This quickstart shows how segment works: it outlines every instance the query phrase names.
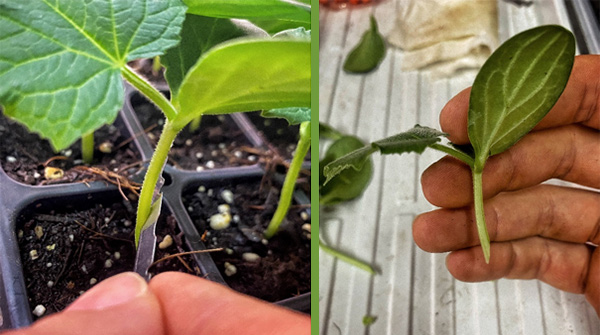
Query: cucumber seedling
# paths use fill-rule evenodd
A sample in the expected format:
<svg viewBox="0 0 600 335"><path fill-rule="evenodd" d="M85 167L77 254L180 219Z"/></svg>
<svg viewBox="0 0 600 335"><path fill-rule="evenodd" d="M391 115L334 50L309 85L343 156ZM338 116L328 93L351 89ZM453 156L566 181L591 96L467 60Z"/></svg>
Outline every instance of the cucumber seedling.
<svg viewBox="0 0 600 335"><path fill-rule="evenodd" d="M55 150L64 149L81 137L114 120L124 100L123 78L157 106L166 117L165 125L147 170L139 199L135 235L136 247L142 229L148 220L156 187L170 148L179 131L194 119L207 114L220 114L278 108L310 106L310 42L292 38L244 38L219 40L214 44L211 39L200 39L208 48L200 48L184 36L194 36L196 24L185 26L184 21L198 19L215 27L229 24L227 19L234 16L232 3L250 6L252 10L243 13L247 19L266 20L280 20L310 23L310 13L306 8L281 1L195 0L113 0L88 2L64 0L42 1L3 2L0 6L0 100L6 115L23 123L31 130L49 139ZM171 91L170 101L126 64L134 59L155 57L166 53L163 61L167 69L167 78ZM200 29L201 36L210 36L211 30Z"/></svg>
<svg viewBox="0 0 600 335"><path fill-rule="evenodd" d="M572 33L560 26L550 25L533 28L518 34L506 41L490 56L477 75L471 91L468 115L468 134L472 148L472 153L455 146L440 143L445 134L437 130L417 125L413 129L372 143L348 154L328 164L323 170L328 182L341 172L351 167L359 171L372 153L379 151L383 154L399 154L407 152L421 153L427 148L432 148L453 156L471 167L473 181L474 209L478 233L485 260L489 264L490 254L490 242L485 222L482 179L483 170L489 157L504 152L530 131L550 110L559 98L568 81L574 61L575 51L575 40Z"/></svg>

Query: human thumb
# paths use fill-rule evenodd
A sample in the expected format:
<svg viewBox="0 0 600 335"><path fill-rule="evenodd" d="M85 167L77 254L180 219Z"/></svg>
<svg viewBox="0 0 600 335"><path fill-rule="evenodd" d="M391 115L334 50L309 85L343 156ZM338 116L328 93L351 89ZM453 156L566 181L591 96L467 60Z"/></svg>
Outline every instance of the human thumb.
<svg viewBox="0 0 600 335"><path fill-rule="evenodd" d="M63 311L41 319L28 328L24 328L14 332L5 333L6 335L63 334L113 335L130 334L159 335L163 334L163 326L159 302L156 297L149 289L145 281L138 275L132 272L117 274L101 282L82 295Z"/></svg>

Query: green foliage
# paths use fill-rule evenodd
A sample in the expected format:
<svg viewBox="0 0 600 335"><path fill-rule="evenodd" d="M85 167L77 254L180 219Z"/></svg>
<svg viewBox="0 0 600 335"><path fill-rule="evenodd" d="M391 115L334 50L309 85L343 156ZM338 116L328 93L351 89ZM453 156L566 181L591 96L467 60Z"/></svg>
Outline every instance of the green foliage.
<svg viewBox="0 0 600 335"><path fill-rule="evenodd" d="M172 100L180 112L173 121L180 130L194 118L204 114L218 114L265 109L293 107L310 107L310 42L280 39L264 40L249 39L223 43L201 57L188 73L181 84L178 95Z"/></svg>
<svg viewBox="0 0 600 335"><path fill-rule="evenodd" d="M341 136L333 142L326 152L319 164L319 184L320 204L325 205L333 205L342 202L351 200L361 195L369 184L373 173L373 164L371 159L366 158L358 164L360 169L346 169L338 174L338 175L325 185L326 178L324 174L324 170L325 166L339 158L353 151L365 147L364 142L353 136Z"/></svg>
<svg viewBox="0 0 600 335"><path fill-rule="evenodd" d="M504 151L526 134L544 117L559 98L568 80L574 60L575 48L575 40L569 31L559 26L542 26L521 33L510 39L491 55L478 74L473 85L470 97L468 132L477 160L481 161L490 156Z"/></svg>
<svg viewBox="0 0 600 335"><path fill-rule="evenodd" d="M89 3L62 0L58 1L23 1L0 6L0 83L0 102L4 107L4 114L23 123L31 130L50 140L56 150L66 148L77 139L114 120L123 102L123 91L121 72L129 61L139 58L158 56L179 42L179 35L186 8L179 0L151 1L147 0L125 0L97 1Z"/></svg>
<svg viewBox="0 0 600 335"><path fill-rule="evenodd" d="M364 73L369 72L376 68L383 59L385 55L386 49L385 42L378 30L375 18L371 15L370 22L370 29L364 33L359 43L350 53L346 59L343 67L345 71L352 73Z"/></svg>
<svg viewBox="0 0 600 335"><path fill-rule="evenodd" d="M324 167L323 174L326 179L324 183L326 185L337 175L351 167L356 171L360 171L371 154L380 150L382 154L399 154L411 152L422 153L426 148L438 143L445 134L432 128L415 125L415 127L405 132L379 140L350 152L336 159Z"/></svg>
<svg viewBox="0 0 600 335"><path fill-rule="evenodd" d="M367 315L366 314L363 318L362 323L363 321L363 325L368 326L372 325L377 319L377 316Z"/></svg>
<svg viewBox="0 0 600 335"><path fill-rule="evenodd" d="M204 54L213 47L218 44L234 38L246 36L246 32L238 26L228 19L213 18L187 14L183 26L181 33L181 42L176 47L169 49L162 58L162 62L166 69L165 76L170 88L172 96L176 96L180 86L186 74L196 63L200 56Z"/></svg>
<svg viewBox="0 0 600 335"><path fill-rule="evenodd" d="M400 153L413 151L420 153L428 147L448 153L463 161L471 167L473 180L474 208L479 237L485 261L490 262L490 243L484 216L482 176L485 163L489 156L504 152L530 131L550 110L559 98L567 83L573 65L575 53L575 43L574 36L564 28L557 26L542 26L518 34L504 43L493 53L477 75L471 92L468 119L468 133L472 146L445 146L437 143L444 134L433 129L416 126L407 132L378 141L349 153L325 166L324 171L327 181L350 167L360 170L368 156L378 150L385 154Z"/></svg>
<svg viewBox="0 0 600 335"><path fill-rule="evenodd" d="M260 20L271 19L282 21L291 21L301 23L310 23L311 18L309 6L300 3L296 4L279 0L183 0L189 8L188 13L205 16L225 18L252 19L256 19Z"/></svg>
<svg viewBox="0 0 600 335"><path fill-rule="evenodd" d="M262 112L260 116L267 118L282 118L288 121L288 125L296 125L306 121L311 121L311 108L302 107L304 108L296 107L289 108L283 108L267 110Z"/></svg>

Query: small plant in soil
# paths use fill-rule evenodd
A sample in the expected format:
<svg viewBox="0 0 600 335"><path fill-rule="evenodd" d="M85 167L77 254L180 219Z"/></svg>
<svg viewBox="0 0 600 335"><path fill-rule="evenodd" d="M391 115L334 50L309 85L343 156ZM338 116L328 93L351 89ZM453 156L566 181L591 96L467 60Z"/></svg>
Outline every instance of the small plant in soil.
<svg viewBox="0 0 600 335"><path fill-rule="evenodd" d="M439 142L447 135L435 129L416 125L413 129L369 144L329 163L324 169L326 183L334 181L337 175L349 168L360 171L371 154L378 151L384 154L399 154L407 152L421 153L427 148L438 150L457 158L469 166L472 172L475 217L480 241L485 261L490 262L490 246L483 206L482 176L485 164L489 157L503 152L508 149L535 127L538 122L549 112L560 96L566 85L573 65L575 52L575 41L571 32L559 26L541 26L516 35L501 45L488 59L476 77L471 91L468 115L468 133L471 144L465 148Z"/></svg>
<svg viewBox="0 0 600 335"><path fill-rule="evenodd" d="M215 115L236 112L278 108L310 106L310 41L287 34L277 37L231 39L232 24L227 18L244 18L258 20L274 20L273 13L278 11L277 19L296 22L310 22L310 13L303 7L284 2L270 2L257 6L249 5L249 11L231 12L241 8L228 6L228 1L181 1L117 0L86 3L66 1L2 2L0 9L0 100L6 115L23 123L31 130L50 140L55 150L61 150L80 138L88 138L97 128L113 121L123 102L123 78L159 107L166 117L163 130L146 173L140 196L136 221L135 240L137 245L140 233L150 214L154 195L170 148L178 133L193 120L205 115ZM164 55L162 61L167 69L166 76L171 92L170 101L126 64L135 59ZM217 32L221 39L210 33Z"/></svg>

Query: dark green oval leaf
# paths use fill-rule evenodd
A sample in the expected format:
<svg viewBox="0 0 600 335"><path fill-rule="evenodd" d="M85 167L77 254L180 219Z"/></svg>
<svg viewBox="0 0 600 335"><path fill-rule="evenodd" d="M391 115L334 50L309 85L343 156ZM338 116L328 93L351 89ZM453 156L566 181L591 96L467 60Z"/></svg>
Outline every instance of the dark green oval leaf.
<svg viewBox="0 0 600 335"><path fill-rule="evenodd" d="M469 137L480 165L484 162L487 157L504 151L526 134L547 114L558 99L565 87L573 65L575 50L575 41L572 33L560 26L542 26L517 34L499 47L486 62L475 79L470 97L468 128Z"/></svg>
<svg viewBox="0 0 600 335"><path fill-rule="evenodd" d="M385 56L386 49L384 40L378 30L375 18L371 16L370 21L371 25L370 30L366 31L362 37L359 43L349 54L343 66L345 71L353 73L364 73L369 72L376 68Z"/></svg>
<svg viewBox="0 0 600 335"><path fill-rule="evenodd" d="M325 205L331 205L356 198L362 194L368 185L373 173L373 162L367 157L359 169L346 169L339 174L325 185L324 167L328 164L345 155L353 151L364 147L364 143L354 136L342 136L333 143L327 150L324 157L320 162L319 169L319 180L320 186L319 190L320 196L320 204Z"/></svg>
<svg viewBox="0 0 600 335"><path fill-rule="evenodd" d="M14 1L10 6L0 6L0 102L4 107L5 114L27 125L29 129L48 139L56 150L63 149L82 136L114 120L123 102L123 89L120 71L129 60L159 55L177 43L186 8L179 0L152 1L148 0L74 1L67 0L53 1L42 0L30 1Z"/></svg>

